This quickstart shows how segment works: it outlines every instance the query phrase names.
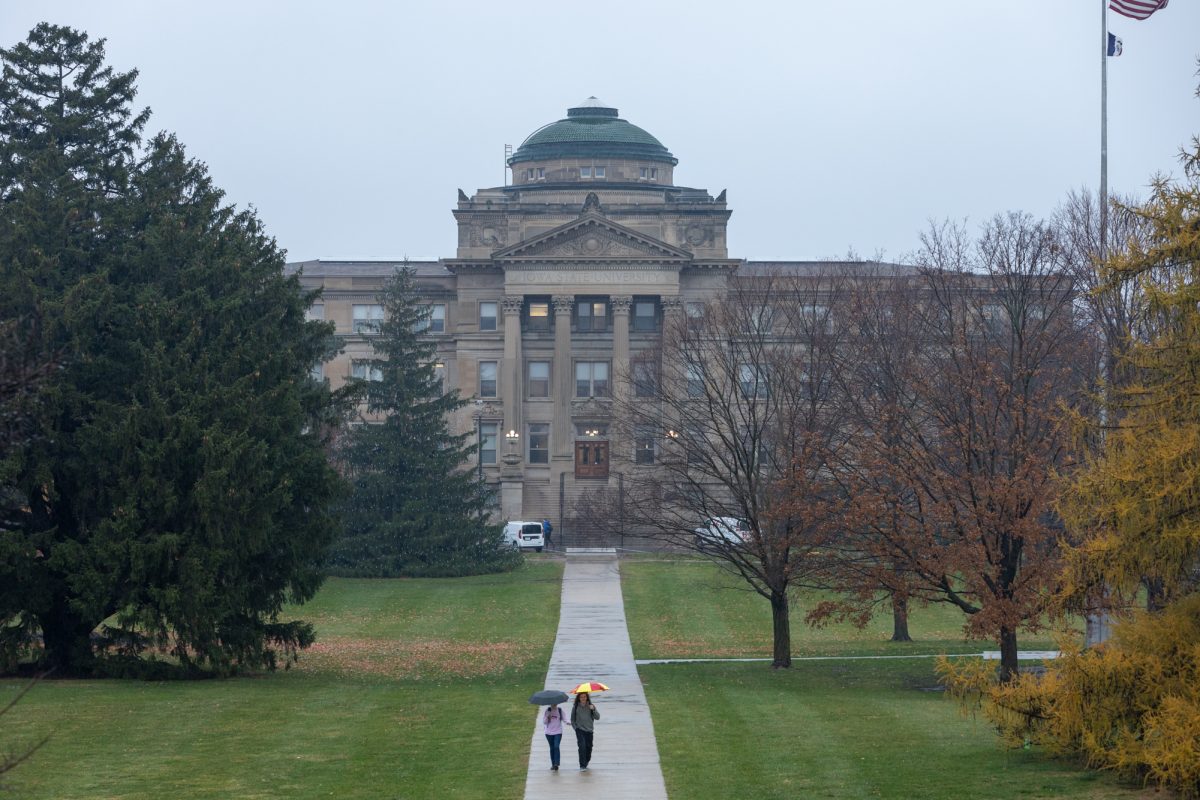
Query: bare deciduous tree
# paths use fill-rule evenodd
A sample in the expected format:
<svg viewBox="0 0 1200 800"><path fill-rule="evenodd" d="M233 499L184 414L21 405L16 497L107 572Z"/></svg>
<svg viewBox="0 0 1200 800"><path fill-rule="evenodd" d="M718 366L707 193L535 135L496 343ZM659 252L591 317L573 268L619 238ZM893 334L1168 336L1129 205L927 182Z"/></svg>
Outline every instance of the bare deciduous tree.
<svg viewBox="0 0 1200 800"><path fill-rule="evenodd" d="M661 541L702 554L745 581L748 587L770 602L773 621L773 667L791 666L790 597L795 588L820 584L826 545L844 527L850 504L833 479L830 460L844 436L834 389L838 345L844 331L835 308L844 298L844 281L827 275L742 274L740 282L719 300L707 304L703 314L668 315L661 350L640 354L629 374L628 389L613 400L621 450L612 457L629 478L623 499L624 522ZM601 494L593 495L591 503L613 502ZM614 518L615 514L593 513L593 519Z"/></svg>

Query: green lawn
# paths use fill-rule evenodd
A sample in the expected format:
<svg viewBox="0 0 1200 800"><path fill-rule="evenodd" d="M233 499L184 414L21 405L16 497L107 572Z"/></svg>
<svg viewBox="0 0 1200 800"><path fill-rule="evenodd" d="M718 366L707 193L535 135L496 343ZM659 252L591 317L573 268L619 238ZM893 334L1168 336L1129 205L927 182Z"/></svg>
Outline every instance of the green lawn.
<svg viewBox="0 0 1200 800"><path fill-rule="evenodd" d="M1139 798L1143 794L1102 775L1046 758L1036 751L1003 751L986 723L962 717L954 704L937 692L932 659L797 661L792 669L776 671L761 663L677 664L639 667L654 721L668 791L673 798L885 798L929 800L967 798ZM766 600L732 589L730 581L709 565L626 559L621 565L627 616L636 657L718 657L770 655L770 616ZM793 628L794 652L797 656L981 651L987 645L962 643L960 615L940 607L913 610L910 628L917 642L901 645L889 643L890 616L860 632L849 625L813 630L796 621ZM1022 642L1023 647L1048 644L1045 640Z"/></svg>
<svg viewBox="0 0 1200 800"><path fill-rule="evenodd" d="M621 569L630 632L636 658L739 657L769 657L772 653L770 604L746 588L746 583L700 559L668 560L658 558L623 559ZM964 614L946 603L912 608L910 616L911 643L892 643L892 614L886 609L864 629L845 624L813 629L802 621L815 599L801 594L791 616L792 652L794 656L927 654L932 653L975 653L999 648L994 642L965 641L963 633ZM1052 633L1022 636L1019 641L1021 649L1056 649Z"/></svg>
<svg viewBox="0 0 1200 800"><path fill-rule="evenodd" d="M512 574L441 580L330 580L315 600L296 612L317 625L318 644L289 671L223 680L189 682L45 681L4 718L0 751L50 731L54 737L35 757L5 777L16 798L430 798L518 798L523 790L534 712L525 702L529 693L542 687L558 621L561 563L539 560ZM0 704L13 695L20 683L0 680Z"/></svg>

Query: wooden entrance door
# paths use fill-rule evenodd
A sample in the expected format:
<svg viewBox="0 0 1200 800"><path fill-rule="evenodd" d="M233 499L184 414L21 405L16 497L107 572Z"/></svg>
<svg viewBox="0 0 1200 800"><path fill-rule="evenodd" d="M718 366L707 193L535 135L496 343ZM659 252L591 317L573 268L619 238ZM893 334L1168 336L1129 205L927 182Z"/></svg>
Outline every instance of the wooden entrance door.
<svg viewBox="0 0 1200 800"><path fill-rule="evenodd" d="M609 473L609 443L605 441L577 441L575 447L575 477L580 478L607 478Z"/></svg>

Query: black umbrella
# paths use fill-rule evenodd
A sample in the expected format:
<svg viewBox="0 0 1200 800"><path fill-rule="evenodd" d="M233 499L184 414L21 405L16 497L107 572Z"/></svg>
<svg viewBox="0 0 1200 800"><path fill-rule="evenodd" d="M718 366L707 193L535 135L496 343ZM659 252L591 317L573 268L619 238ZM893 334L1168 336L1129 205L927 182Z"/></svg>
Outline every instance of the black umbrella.
<svg viewBox="0 0 1200 800"><path fill-rule="evenodd" d="M548 689L534 693L529 699L529 704L540 705L556 705L567 702L569 698L567 694L561 691Z"/></svg>

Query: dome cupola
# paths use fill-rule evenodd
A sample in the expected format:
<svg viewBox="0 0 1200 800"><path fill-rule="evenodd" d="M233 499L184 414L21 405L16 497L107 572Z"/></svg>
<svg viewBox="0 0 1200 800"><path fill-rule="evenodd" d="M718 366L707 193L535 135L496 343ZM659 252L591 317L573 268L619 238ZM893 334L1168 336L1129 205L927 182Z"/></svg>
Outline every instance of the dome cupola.
<svg viewBox="0 0 1200 800"><path fill-rule="evenodd" d="M527 137L508 160L508 165L513 168L515 182L522 183L518 178L519 166L528 174L528 165L573 164L605 168L605 179L643 179L651 168L658 176L658 166L669 180L669 174L678 161L659 140L641 128L619 117L618 110L593 96L567 111L567 117L539 128Z"/></svg>

